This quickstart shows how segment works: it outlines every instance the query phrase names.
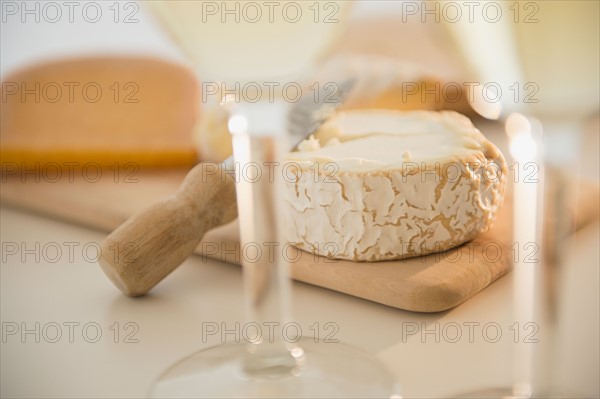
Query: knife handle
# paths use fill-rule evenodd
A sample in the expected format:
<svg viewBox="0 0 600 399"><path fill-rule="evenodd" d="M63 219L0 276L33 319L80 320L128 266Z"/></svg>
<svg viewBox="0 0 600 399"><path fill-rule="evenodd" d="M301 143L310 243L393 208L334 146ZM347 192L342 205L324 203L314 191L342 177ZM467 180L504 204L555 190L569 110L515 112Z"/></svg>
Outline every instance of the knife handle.
<svg viewBox="0 0 600 399"><path fill-rule="evenodd" d="M150 206L134 215L110 234L101 245L100 266L112 282L125 294L132 297L144 295L185 260L194 250L208 230L230 222L237 217L237 209L234 179L229 174L225 173L224 166L210 163L200 163L190 171L175 194Z"/></svg>

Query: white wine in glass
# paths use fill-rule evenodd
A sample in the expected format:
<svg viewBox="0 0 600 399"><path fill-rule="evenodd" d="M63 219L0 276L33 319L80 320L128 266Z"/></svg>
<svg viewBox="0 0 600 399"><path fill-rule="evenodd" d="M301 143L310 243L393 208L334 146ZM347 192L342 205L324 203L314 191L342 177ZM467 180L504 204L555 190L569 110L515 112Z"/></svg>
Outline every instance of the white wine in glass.
<svg viewBox="0 0 600 399"><path fill-rule="evenodd" d="M227 1L177 0L147 1L147 3L173 38L194 64L202 80L243 82L298 78L298 75L324 54L342 33L343 23L347 17L350 1L286 1L258 2L245 0Z"/></svg>
<svg viewBox="0 0 600 399"><path fill-rule="evenodd" d="M347 15L349 2L339 1L287 1L265 2L233 1L220 2L187 0L183 1L151 1L147 3L194 64L201 79L243 85L248 82L290 82L304 73L335 40ZM377 359L354 348L338 343L315 342L313 338L274 336L262 334L249 342L225 343L198 352L169 368L155 383L151 391L151 397L315 397L323 398L378 397L397 397L398 387L394 379ZM280 161L286 147L286 106L281 101L245 103L233 104L229 125L233 135L233 145L236 167L250 164L265 165ZM270 324L288 321L289 283L287 264L281 251L276 250L274 258L263 256L251 261L242 258L247 323L262 327ZM250 242L264 254L273 252L267 244L282 243L278 205L277 184L279 173L275 173L276 180L240 178L236 184L242 248Z"/></svg>

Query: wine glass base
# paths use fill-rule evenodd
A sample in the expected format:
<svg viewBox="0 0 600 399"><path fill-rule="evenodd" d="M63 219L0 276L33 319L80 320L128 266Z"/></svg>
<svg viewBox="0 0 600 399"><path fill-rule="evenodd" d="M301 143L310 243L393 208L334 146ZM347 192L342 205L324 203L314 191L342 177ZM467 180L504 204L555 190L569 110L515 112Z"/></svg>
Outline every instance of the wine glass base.
<svg viewBox="0 0 600 399"><path fill-rule="evenodd" d="M220 397L233 398L247 397L258 398L355 398L400 398L398 385L378 359L352 347L338 343L314 342L313 338L303 337L295 344L304 351L305 363L292 373L274 378L251 376L244 371L244 360L247 352L245 343L221 344L198 352L180 361L166 371L154 384L149 397L158 398L216 398Z"/></svg>

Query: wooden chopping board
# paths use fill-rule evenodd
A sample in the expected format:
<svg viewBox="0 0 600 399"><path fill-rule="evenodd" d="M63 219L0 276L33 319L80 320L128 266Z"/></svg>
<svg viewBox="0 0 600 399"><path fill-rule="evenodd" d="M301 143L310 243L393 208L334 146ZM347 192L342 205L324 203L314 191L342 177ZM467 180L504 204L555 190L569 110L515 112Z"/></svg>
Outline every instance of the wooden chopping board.
<svg viewBox="0 0 600 399"><path fill-rule="evenodd" d="M449 309L463 302L509 271L511 266L509 255L510 230L507 223L510 219L509 200L505 202L497 223L491 231L472 242L440 254L395 261L363 263L327 259L301 251L290 253L292 277L296 280L334 290L394 307L419 312L434 312ZM77 171L64 171L58 180L55 176L44 176L42 171L36 175L2 174L1 197L2 203L60 218L75 223L110 232L135 212L163 197L174 193L188 170L151 170L140 172L104 170L99 178L94 174ZM199 254L227 262L239 263L240 248L237 221L209 232L195 251ZM233 247L237 251L235 255L230 252Z"/></svg>
<svg viewBox="0 0 600 399"><path fill-rule="evenodd" d="M402 309L419 312L436 312L449 309L467 300L510 270L512 266L509 247L509 233L507 223L499 223L488 233L471 242L445 252L401 260L378 262L356 262L329 259L292 248L287 254L288 259L293 259L290 270L293 279ZM197 250L204 256L238 264L240 250L237 220L225 226L212 230L207 234ZM500 220L511 220L507 217L508 206L501 213ZM237 254L231 253L234 247Z"/></svg>

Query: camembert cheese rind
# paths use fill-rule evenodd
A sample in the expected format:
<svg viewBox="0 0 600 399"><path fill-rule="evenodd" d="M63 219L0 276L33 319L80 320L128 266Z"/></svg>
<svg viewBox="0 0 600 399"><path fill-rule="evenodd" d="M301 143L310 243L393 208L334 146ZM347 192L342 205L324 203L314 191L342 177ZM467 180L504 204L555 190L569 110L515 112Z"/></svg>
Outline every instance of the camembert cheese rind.
<svg viewBox="0 0 600 399"><path fill-rule="evenodd" d="M363 110L342 112L332 118L312 137L286 156L285 213L288 217L288 240L301 249L327 257L357 261L381 261L422 255L446 250L470 240L489 229L502 202L506 184L506 164L501 152L476 129L468 118L454 112Z"/></svg>

